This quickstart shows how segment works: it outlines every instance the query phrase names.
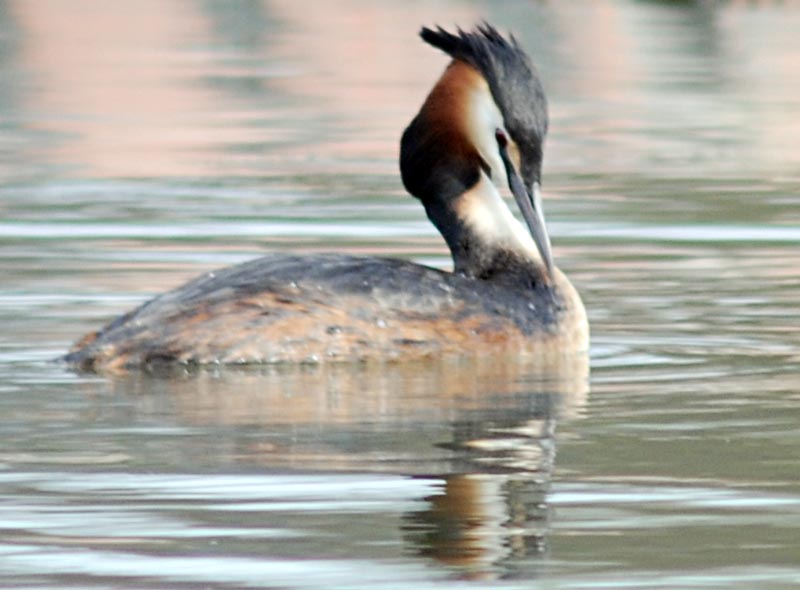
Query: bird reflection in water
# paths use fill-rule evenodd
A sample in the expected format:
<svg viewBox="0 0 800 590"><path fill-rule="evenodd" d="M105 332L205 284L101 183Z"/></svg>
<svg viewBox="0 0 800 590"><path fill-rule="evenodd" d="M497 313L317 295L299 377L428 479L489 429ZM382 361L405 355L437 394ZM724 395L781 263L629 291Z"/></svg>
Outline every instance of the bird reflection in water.
<svg viewBox="0 0 800 590"><path fill-rule="evenodd" d="M139 393L133 398L145 414L170 417L192 427L193 457L203 457L203 469L211 465L273 471L387 473L424 479L441 491L430 495L430 487L402 514L399 532L396 518L386 517L383 535L403 538L404 554L434 561L464 579L485 579L530 574L547 545L548 518L547 495L555 458L557 421L579 416L588 394L588 361L586 355L556 355L533 364L515 359L482 357L469 362L440 360L427 363L265 368L254 370L226 369L176 375L166 380L141 373L122 376L114 381L122 394ZM196 432L209 433L205 442Z"/></svg>
<svg viewBox="0 0 800 590"><path fill-rule="evenodd" d="M545 551L548 511L546 498L555 457L555 429L558 412L559 393L542 391L514 395L516 403L502 409L473 413L453 425L453 441L442 445L452 450L456 457L453 473L445 476L441 493L426 498L429 505L425 510L407 515L404 525L405 536L418 553L457 568L468 578L481 578L510 575L512 561L539 555Z"/></svg>

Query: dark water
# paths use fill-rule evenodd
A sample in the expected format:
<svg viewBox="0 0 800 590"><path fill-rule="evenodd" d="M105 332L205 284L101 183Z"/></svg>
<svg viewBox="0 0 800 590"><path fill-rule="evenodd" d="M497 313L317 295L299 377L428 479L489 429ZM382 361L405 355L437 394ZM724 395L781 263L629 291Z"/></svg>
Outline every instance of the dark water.
<svg viewBox="0 0 800 590"><path fill-rule="evenodd" d="M795 588L800 586L800 253L800 6L787 2L343 2L6 0L0 7L0 586L12 588ZM106 378L73 374L49 362L76 338L122 311L201 272L273 250L379 253L446 267L446 251L416 202L404 194L396 170L397 138L446 61L414 38L420 24L469 24L483 18L514 31L535 56L549 93L552 119L545 164L545 200L557 261L584 295L592 324L591 377L585 359L536 368L486 358L474 363L434 362L411 366L233 370Z"/></svg>

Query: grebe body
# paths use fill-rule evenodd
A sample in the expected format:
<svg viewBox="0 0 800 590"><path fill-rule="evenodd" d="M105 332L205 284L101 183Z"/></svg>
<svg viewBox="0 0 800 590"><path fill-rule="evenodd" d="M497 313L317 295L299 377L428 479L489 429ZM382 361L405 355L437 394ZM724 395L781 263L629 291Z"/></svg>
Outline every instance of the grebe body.
<svg viewBox="0 0 800 590"><path fill-rule="evenodd" d="M441 355L510 354L532 356L584 351L588 345L588 327L582 300L567 279L553 264L539 193L543 144L547 129L546 99L534 68L513 36L508 41L487 24L471 32L422 29L421 37L453 58L402 137L400 163L404 186L424 204L427 215L446 240L453 258L454 272L445 272L402 260L332 254L301 256L275 254L204 275L135 309L77 343L64 360L83 370L127 369L155 364L283 363L367 360L400 360ZM512 215L498 189L506 183L522 212L527 229Z"/></svg>
<svg viewBox="0 0 800 590"><path fill-rule="evenodd" d="M576 294L560 272L555 276L556 289L544 285L525 291L490 281L481 281L397 259L326 254L305 256L271 255L202 276L147 303L86 338L66 359L84 370L112 370L167 363L208 364L397 360L445 355L471 355L491 350L531 356L546 354L548 350L580 350L586 346L583 308L575 309Z"/></svg>

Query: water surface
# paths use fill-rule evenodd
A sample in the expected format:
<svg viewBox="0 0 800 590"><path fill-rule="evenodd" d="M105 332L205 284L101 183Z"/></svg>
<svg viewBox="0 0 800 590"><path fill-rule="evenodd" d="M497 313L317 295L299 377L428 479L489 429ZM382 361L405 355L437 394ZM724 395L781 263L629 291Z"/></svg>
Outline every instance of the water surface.
<svg viewBox="0 0 800 590"><path fill-rule="evenodd" d="M211 1L113 3L10 0L0 4L0 585L15 588L608 588L796 588L800 583L797 531L800 527L800 369L798 246L800 239L800 122L800 10L790 3L618 2L363 2ZM545 200L556 259L584 296L593 329L591 356L531 367L506 359L429 362L412 366L272 368L108 377L77 375L50 361L78 338L126 309L201 272L275 251L341 251L399 256L446 268L447 252L416 201L404 194L396 166L398 138L446 61L414 38L420 24L469 24L483 18L514 31L535 56L550 98L551 123L545 162Z"/></svg>

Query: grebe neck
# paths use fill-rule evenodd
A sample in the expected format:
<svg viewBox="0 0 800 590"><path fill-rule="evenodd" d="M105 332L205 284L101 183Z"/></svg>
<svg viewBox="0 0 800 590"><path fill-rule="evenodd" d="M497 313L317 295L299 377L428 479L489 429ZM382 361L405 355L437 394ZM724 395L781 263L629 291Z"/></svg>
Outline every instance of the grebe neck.
<svg viewBox="0 0 800 590"><path fill-rule="evenodd" d="M497 149L494 130L503 126L503 119L486 81L473 66L454 59L448 67L427 98L420 111L405 131L402 138L400 163L403 182L409 192L422 202L429 218L443 236L451 252L455 272L478 279L518 283L526 287L548 281L548 274L532 236L514 216L498 190L506 178L506 170Z"/></svg>
<svg viewBox="0 0 800 590"><path fill-rule="evenodd" d="M455 272L477 279L508 283L520 288L531 288L548 281L548 274L532 238L526 229L514 216L495 185L485 173L481 171L478 181L469 189L450 201L443 208L435 201L426 204L426 213L443 236L451 252Z"/></svg>

